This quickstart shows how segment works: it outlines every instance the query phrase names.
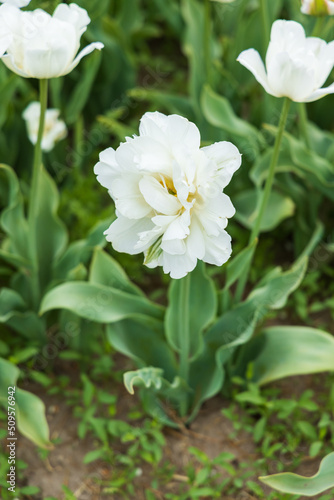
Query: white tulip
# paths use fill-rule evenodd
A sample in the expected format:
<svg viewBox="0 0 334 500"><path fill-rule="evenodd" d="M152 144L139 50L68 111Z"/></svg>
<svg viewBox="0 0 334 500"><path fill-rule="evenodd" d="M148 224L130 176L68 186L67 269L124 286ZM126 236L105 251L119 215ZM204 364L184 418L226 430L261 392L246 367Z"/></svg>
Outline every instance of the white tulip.
<svg viewBox="0 0 334 500"><path fill-rule="evenodd" d="M266 69L258 52L252 48L242 52L237 59L241 64L251 71L257 80L268 93L276 97L287 97L296 102L312 102L334 92L334 83L326 88L321 88L327 79L334 65L334 41L327 44L324 40L313 37L306 37L303 27L299 23L292 21L277 20L273 24L271 31L271 37L266 56Z"/></svg>
<svg viewBox="0 0 334 500"><path fill-rule="evenodd" d="M198 260L219 266L227 261L231 253L231 238L225 230L229 218L234 215L235 210L228 196L222 192L241 163L241 156L237 148L229 142L219 142L207 147L200 148L200 134L197 126L179 115L166 116L158 112L144 114L141 120L139 137L129 138L116 149L108 148L100 154L100 162L93 168L98 180L107 189L115 202L117 218L105 232L107 240L111 242L115 250L131 254L145 253L144 264L151 268L162 266L165 273L170 273L172 278L181 278L194 269Z"/></svg>
<svg viewBox="0 0 334 500"><path fill-rule="evenodd" d="M79 7L75 4L59 4L52 16L40 9L33 11L22 11L11 5L4 4L0 8L0 55L8 68L22 77L43 79L47 79L66 75L74 69L82 58L94 50L103 48L103 44L98 42L89 44L77 55L80 44L80 37L87 29L90 19L85 9ZM3 56L1 52L4 37L8 36L8 32L11 36L11 41Z"/></svg>
<svg viewBox="0 0 334 500"><path fill-rule="evenodd" d="M302 0L301 12L308 15L320 16L329 15L334 15L334 1L328 0Z"/></svg>
<svg viewBox="0 0 334 500"><path fill-rule="evenodd" d="M24 7L25 7L29 4L31 0L0 0L0 3L5 3L9 5L12 5L19 8Z"/></svg>
<svg viewBox="0 0 334 500"><path fill-rule="evenodd" d="M59 120L60 111L56 109L46 109L44 129L41 146L44 151L48 152L52 150L56 143L67 136L67 129L65 123L61 120ZM38 135L40 114L40 102L31 102L24 111L22 115L26 122L29 140L34 144L36 144Z"/></svg>

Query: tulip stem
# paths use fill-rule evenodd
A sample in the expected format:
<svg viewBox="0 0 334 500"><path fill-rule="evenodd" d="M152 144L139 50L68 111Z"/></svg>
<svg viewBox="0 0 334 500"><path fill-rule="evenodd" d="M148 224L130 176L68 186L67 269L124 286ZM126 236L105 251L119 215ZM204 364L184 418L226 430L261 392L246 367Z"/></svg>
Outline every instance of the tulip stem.
<svg viewBox="0 0 334 500"><path fill-rule="evenodd" d="M279 156L280 148L284 130L288 115L291 100L285 98L281 114L273 151L264 190L262 195L258 212L254 225L252 229L249 241L249 245L259 236L262 219L266 211L275 175L275 170ZM235 298L239 303L243 295L248 276L256 246L254 246L253 254L246 270L240 279L238 283Z"/></svg>
<svg viewBox="0 0 334 500"><path fill-rule="evenodd" d="M263 32L264 34L263 39L264 49L266 53L267 48L270 38L270 20L268 8L268 0L261 0L261 12L262 16Z"/></svg>
<svg viewBox="0 0 334 500"><path fill-rule="evenodd" d="M180 348L179 371L179 376L188 383L189 369L190 340L190 332L189 325L190 315L189 304L190 282L190 273L181 279L181 301L180 299L181 316L183 319L181 326L182 329L180 337ZM188 409L188 401L186 396L181 403L180 411L181 417L185 417L187 413Z"/></svg>
<svg viewBox="0 0 334 500"><path fill-rule="evenodd" d="M308 127L308 120L307 115L306 104L302 102L298 103L299 111L299 123L301 134L304 138L305 144L308 149L311 149L310 136L309 138Z"/></svg>
<svg viewBox="0 0 334 500"><path fill-rule="evenodd" d="M39 186L42 169L42 149L41 147L44 129L45 119L45 115L47 107L48 83L48 79L40 79L40 114L38 136L34 151L32 182L29 200L28 221L29 233L30 251L33 264L33 297L35 307L38 309L40 297L39 268L37 242L37 232L38 232L36 220L38 216L39 204L39 197L40 191Z"/></svg>

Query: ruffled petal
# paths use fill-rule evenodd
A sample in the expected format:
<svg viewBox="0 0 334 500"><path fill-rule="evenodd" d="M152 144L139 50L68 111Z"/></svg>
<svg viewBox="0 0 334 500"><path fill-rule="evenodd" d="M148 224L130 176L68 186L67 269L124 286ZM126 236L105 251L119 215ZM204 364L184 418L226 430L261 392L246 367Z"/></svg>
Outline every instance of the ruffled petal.
<svg viewBox="0 0 334 500"><path fill-rule="evenodd" d="M158 213L166 215L174 215L181 209L181 205L178 199L174 196L168 193L167 189L156 179L154 177L146 176L141 179L139 183L139 187L140 191L148 204Z"/></svg>
<svg viewBox="0 0 334 500"><path fill-rule="evenodd" d="M137 254L142 252L142 249L135 248L139 240L139 234L146 231L150 231L154 226L150 220L146 218L134 220L119 216L104 233L106 236L107 241L111 242L114 249L119 252L123 252L132 255Z"/></svg>
<svg viewBox="0 0 334 500"><path fill-rule="evenodd" d="M64 21L73 25L76 30L79 39L83 32L86 31L88 25L91 21L86 10L73 3L69 5L62 3L57 6L53 14L53 18L58 19Z"/></svg>
<svg viewBox="0 0 334 500"><path fill-rule="evenodd" d="M206 250L203 259L204 262L218 266L220 266L226 262L229 258L232 252L231 241L231 237L224 231L217 236L209 237L205 235L205 244Z"/></svg>
<svg viewBox="0 0 334 500"><path fill-rule="evenodd" d="M226 141L220 141L208 146L201 149L205 154L209 158L214 161L216 167L216 171L215 175L219 180L219 184L222 188L226 187L229 183L235 171L238 170L241 164L241 155L237 147L231 143Z"/></svg>
<svg viewBox="0 0 334 500"><path fill-rule="evenodd" d="M161 256L161 264L159 264L163 266L163 270L166 274L170 274L171 278L176 279L180 279L184 277L196 267L197 260L192 258L187 252L182 255L172 255L164 251Z"/></svg>

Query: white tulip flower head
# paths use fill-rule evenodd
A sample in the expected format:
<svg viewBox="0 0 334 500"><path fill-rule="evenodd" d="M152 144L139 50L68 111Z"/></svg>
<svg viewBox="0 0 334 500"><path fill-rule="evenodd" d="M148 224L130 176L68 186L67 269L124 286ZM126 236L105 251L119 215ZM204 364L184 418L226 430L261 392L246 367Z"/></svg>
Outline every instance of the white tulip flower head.
<svg viewBox="0 0 334 500"><path fill-rule="evenodd" d="M7 67L20 76L28 78L48 79L63 76L72 71L83 57L96 49L103 49L103 44L99 42L93 43L87 46L77 55L79 49L81 36L86 30L90 20L86 10L73 3L69 5L63 4L58 5L52 17L40 8L33 11L23 11L11 5L5 4L0 7L0 56ZM5 53L1 52L4 37L7 37ZM12 38L8 46L8 41L9 36Z"/></svg>
<svg viewBox="0 0 334 500"><path fill-rule="evenodd" d="M56 109L46 109L44 128L41 146L42 150L48 152L52 150L56 143L67 136L67 128L65 124L62 120L59 120L60 111ZM32 144L36 144L38 135L40 114L41 107L39 102L31 102L24 111L22 115L26 122L28 136Z"/></svg>
<svg viewBox="0 0 334 500"><path fill-rule="evenodd" d="M302 0L301 12L308 15L319 16L334 15L334 1L328 0Z"/></svg>
<svg viewBox="0 0 334 500"><path fill-rule="evenodd" d="M5 3L9 5L12 5L18 8L25 7L29 4L31 0L0 0L0 3Z"/></svg>
<svg viewBox="0 0 334 500"><path fill-rule="evenodd" d="M198 260L219 266L229 259L231 252L231 238L225 230L229 218L233 216L235 211L230 199L223 191L230 181L234 172L241 166L241 156L237 148L229 142L219 142L207 147L200 148L200 134L196 125L177 115L167 116L158 112L148 112L141 119L139 136L129 138L116 149L108 148L100 154L100 160L94 169L98 181L109 190L109 194L115 202L117 218L105 232L107 240L111 242L115 250L131 254L145 253L144 264L151 268L162 266L165 273L169 273L172 278L180 279L194 269Z"/></svg>
<svg viewBox="0 0 334 500"><path fill-rule="evenodd" d="M271 37L266 56L266 68L259 54L255 49L249 49L242 52L237 59L241 64L251 71L257 80L268 93L276 97L287 97L296 102L312 102L334 92L334 83L325 88L321 88L326 81L334 65L334 41L327 44L323 39L312 37L306 37L303 27L295 21L278 20L273 23L271 31Z"/></svg>

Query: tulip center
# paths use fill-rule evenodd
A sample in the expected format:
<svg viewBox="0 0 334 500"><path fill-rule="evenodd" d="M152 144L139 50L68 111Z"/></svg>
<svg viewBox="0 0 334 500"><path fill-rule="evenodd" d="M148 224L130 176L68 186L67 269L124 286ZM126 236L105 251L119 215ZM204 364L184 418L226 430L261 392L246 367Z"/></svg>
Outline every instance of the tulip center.
<svg viewBox="0 0 334 500"><path fill-rule="evenodd" d="M159 183L166 189L168 193L176 197L177 195L177 191L171 178L166 176L160 175Z"/></svg>

